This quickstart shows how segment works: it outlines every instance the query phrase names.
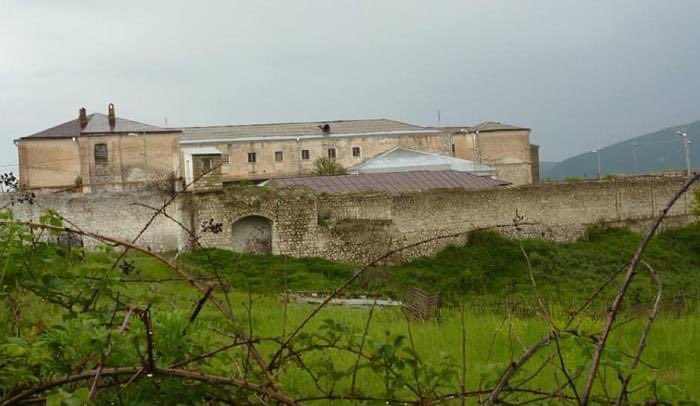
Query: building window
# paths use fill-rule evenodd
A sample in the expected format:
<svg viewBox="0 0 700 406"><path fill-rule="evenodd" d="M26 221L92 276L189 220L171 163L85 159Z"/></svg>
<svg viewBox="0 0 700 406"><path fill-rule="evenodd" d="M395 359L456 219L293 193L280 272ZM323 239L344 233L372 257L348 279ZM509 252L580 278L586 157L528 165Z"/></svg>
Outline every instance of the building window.
<svg viewBox="0 0 700 406"><path fill-rule="evenodd" d="M211 171L212 169L212 159L208 158L204 158L201 162L202 162L202 173L207 173Z"/></svg>
<svg viewBox="0 0 700 406"><path fill-rule="evenodd" d="M334 148L329 148L328 151L328 158L331 159L335 159L336 157L336 149Z"/></svg>
<svg viewBox="0 0 700 406"><path fill-rule="evenodd" d="M452 144L451 146L452 154L454 157L456 150L455 144Z"/></svg>
<svg viewBox="0 0 700 406"><path fill-rule="evenodd" d="M108 149L106 144L95 144L94 149L94 154L95 162L98 163L107 163L108 161Z"/></svg>
<svg viewBox="0 0 700 406"><path fill-rule="evenodd" d="M283 151L276 151L275 154L275 161L277 162L279 162L283 161Z"/></svg>
<svg viewBox="0 0 700 406"><path fill-rule="evenodd" d="M256 154L255 152L252 152L248 153L248 162L251 163L255 163L256 161Z"/></svg>
<svg viewBox="0 0 700 406"><path fill-rule="evenodd" d="M352 149L352 153L353 157L360 157L361 154L360 147L353 147Z"/></svg>
<svg viewBox="0 0 700 406"><path fill-rule="evenodd" d="M301 150L301 159L304 160L308 160L310 159L310 155L309 150Z"/></svg>

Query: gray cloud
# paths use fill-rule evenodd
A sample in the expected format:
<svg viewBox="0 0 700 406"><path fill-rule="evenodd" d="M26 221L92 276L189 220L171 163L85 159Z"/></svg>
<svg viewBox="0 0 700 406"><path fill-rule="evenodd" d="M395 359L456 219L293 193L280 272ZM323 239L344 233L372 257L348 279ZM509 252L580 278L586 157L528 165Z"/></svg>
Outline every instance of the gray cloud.
<svg viewBox="0 0 700 406"><path fill-rule="evenodd" d="M127 1L111 2L0 0L0 144L0 164L16 162L16 151L10 140L73 118L81 105L101 112L110 101L116 103L118 115L162 126L166 115L170 125L187 125L387 117L433 126L438 108L442 111L443 124L467 125L490 119L533 127L533 140L541 145L541 158L554 160L660 128L700 118L696 100L700 90L700 49L696 43L700 1L682 0L668 2L645 0L592 1L556 0L524 1L412 1L408 0L322 1Z"/></svg>

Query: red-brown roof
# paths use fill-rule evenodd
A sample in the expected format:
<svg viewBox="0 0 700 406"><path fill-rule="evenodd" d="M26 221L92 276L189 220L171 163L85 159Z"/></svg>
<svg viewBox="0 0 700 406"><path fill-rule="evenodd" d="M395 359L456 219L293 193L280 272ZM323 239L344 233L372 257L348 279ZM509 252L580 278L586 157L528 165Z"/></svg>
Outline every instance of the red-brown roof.
<svg viewBox="0 0 700 406"><path fill-rule="evenodd" d="M503 187L510 184L504 181L485 176L479 176L468 173L448 170L446 171L424 171L381 173L374 173L351 175L329 176L315 176L271 179L270 184L279 187L305 187L315 192L345 193L375 191L396 193L424 191L435 189L459 189L470 190Z"/></svg>

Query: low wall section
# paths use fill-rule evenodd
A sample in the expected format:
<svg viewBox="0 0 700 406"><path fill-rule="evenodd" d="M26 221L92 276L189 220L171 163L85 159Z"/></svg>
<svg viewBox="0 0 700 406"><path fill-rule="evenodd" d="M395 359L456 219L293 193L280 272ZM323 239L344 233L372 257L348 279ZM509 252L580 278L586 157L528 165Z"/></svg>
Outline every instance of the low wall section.
<svg viewBox="0 0 700 406"><path fill-rule="evenodd" d="M160 193L142 192L132 193L93 193L89 194L71 193L37 193L31 204L27 201L18 202L19 194L0 193L0 206L9 205L17 219L28 221L39 222L41 212L46 209L53 209L81 229L131 242L152 217L155 211L147 207L160 208L169 197ZM154 219L151 225L138 240L138 244L156 251L167 251L185 247L187 243L186 233L174 222L161 215ZM188 221L187 211L183 212L183 203L187 199L177 199L165 210L168 215L181 221ZM86 238L83 243L88 247L94 247L98 241Z"/></svg>

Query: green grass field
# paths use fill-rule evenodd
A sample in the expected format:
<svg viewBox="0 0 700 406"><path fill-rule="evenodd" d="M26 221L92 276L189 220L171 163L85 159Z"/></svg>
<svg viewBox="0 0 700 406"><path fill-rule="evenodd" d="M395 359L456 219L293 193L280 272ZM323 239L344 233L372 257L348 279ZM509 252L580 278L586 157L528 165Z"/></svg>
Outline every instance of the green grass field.
<svg viewBox="0 0 700 406"><path fill-rule="evenodd" d="M398 308L377 308L368 331L368 341L378 348L403 336L402 355L407 351L407 336L414 338L416 355L428 371L440 377L441 393L458 392L461 378L463 314L466 348L466 387L471 390L493 386L494 381L510 362L545 335L549 328L535 302L520 244L492 233L478 233L464 246L450 247L435 256L381 269L377 276L352 287L349 293L400 298L410 285L441 292L446 298L440 321L408 322ZM209 302L191 327L186 322L201 295L165 267L144 255L129 254L127 260L134 268L128 273L110 268L116 254L109 250L89 254L80 261L50 247L27 259L27 265L48 289L77 289L71 283L104 284L104 295L117 295L122 302L151 306L159 365L167 365L226 344L231 326ZM645 258L658 270L666 285L665 307L654 326L633 387L636 399L700 400L700 314L693 309L700 268L700 227L696 225L659 234L650 247ZM327 292L343 283L358 267L312 258L256 257L216 249L187 254L178 260L183 269L208 281L213 279L212 265L225 281L238 328L257 337L283 337L295 328L314 307L306 304L285 304L285 291ZM608 275L627 261L640 237L628 231L594 228L580 241L566 245L530 239L521 243L531 260L537 282L558 327L563 327L569 311L595 289ZM87 352L98 355L107 332L89 318L70 316L63 308L41 300L30 289L13 298L21 309L22 337L39 352L49 351L55 370L79 364ZM649 278L642 274L632 286L629 302L612 337L595 394L620 388L615 370L625 370L638 343L652 291ZM305 359L320 377L316 384L302 369L290 362L280 373L279 380L285 393L300 397L323 390L346 391L352 382L347 373L357 360L354 354L333 349L311 350ZM370 308L327 307L303 330L302 339L338 334L350 343L361 338ZM562 384L564 379L549 350L541 352L512 380L516 382L543 368L527 385L549 389ZM561 340L562 351L579 388L583 383L591 349L574 339ZM242 374L235 366L244 353L233 350L190 365L208 373L230 376ZM600 317L611 297L612 287L574 327L584 335L599 331L603 322ZM116 337L112 366L138 364L132 349L144 347L132 338ZM381 392L387 383L367 368L357 374L357 386L366 394ZM141 404L152 388L148 381L138 381L122 398L123 404ZM0 348L12 342L12 312L5 307L0 310ZM180 402L178 383L164 379L160 384L161 404ZM482 305L520 299L526 306L527 312L509 313L504 307ZM259 347L264 357L271 357L277 344L263 343ZM689 301L681 310L672 307L679 294ZM97 298L103 314L110 312L110 300ZM0 372L0 383L12 381ZM397 396L407 395L404 389L397 389ZM135 325L133 335L142 334ZM215 297L226 299L218 290Z"/></svg>
<svg viewBox="0 0 700 406"><path fill-rule="evenodd" d="M465 313L467 360L467 388L486 387L507 366L508 362L544 336L547 331L547 324L539 318L510 318L506 315L480 314L468 308ZM649 365L642 368L644 376L657 378L660 383L667 384L683 392L674 394L674 399L700 400L700 350L697 345L700 338L700 315L693 313L679 317L663 316L654 325L643 360ZM461 366L461 312L455 308L444 311L440 322L412 322L410 327L415 341L417 351L426 363L437 366L445 362ZM265 336L282 335L284 328L284 306L278 298L267 296L255 296L253 300L253 325L256 333ZM381 340L389 332L393 335L408 335L408 326L404 315L396 308L386 308L375 311L369 334L374 339ZM308 328L310 332L316 331L326 318L344 322L352 328L355 334L361 334L369 313L369 308L344 308L335 306L326 308ZM610 345L633 354L641 333L642 321L634 321L617 330ZM285 375L284 385L300 393L312 390L312 383L301 370ZM310 305L291 305L287 310L287 331L298 324L312 309ZM552 382L563 378L556 368L550 368L536 380L544 387L551 386ZM372 374L362 374L361 387L378 389L381 385ZM332 354L332 359L343 367L350 367L356 358L342 354L341 358ZM546 352L535 360L524 371L530 372L541 365L550 352ZM238 308L244 308L248 301L247 296L237 296ZM460 380L455 376L451 384L457 392ZM600 322L589 321L589 327L599 326ZM247 324L247 314L241 314L243 324ZM340 388L349 385L347 381L336 384ZM524 372L519 377L528 375Z"/></svg>

